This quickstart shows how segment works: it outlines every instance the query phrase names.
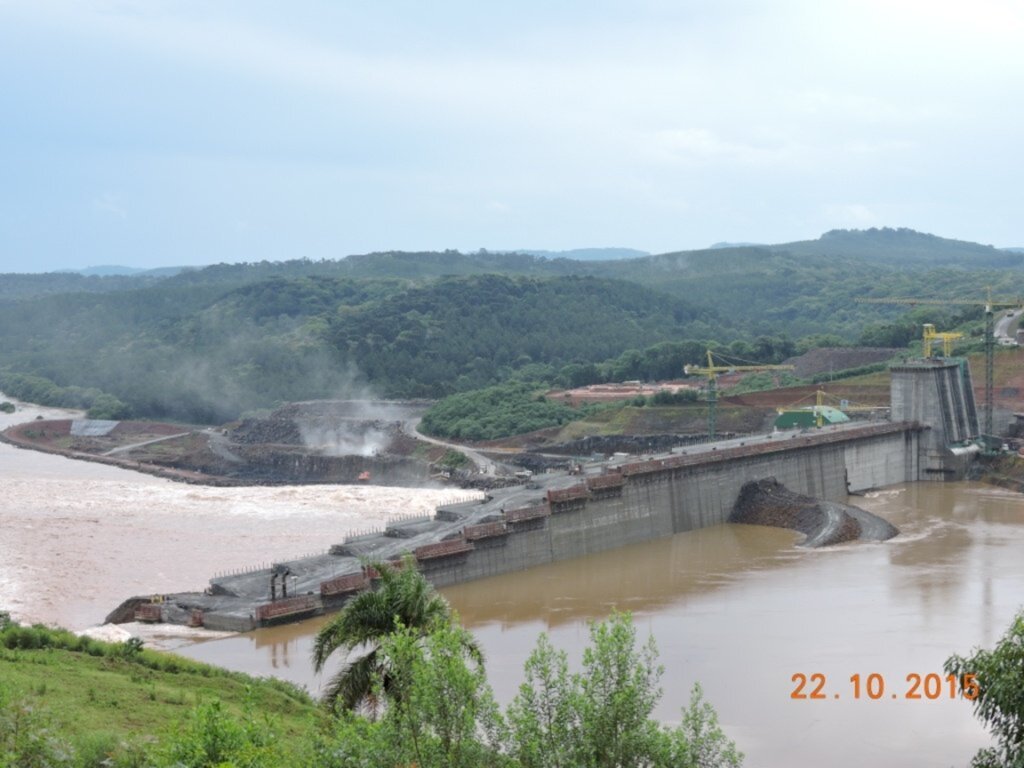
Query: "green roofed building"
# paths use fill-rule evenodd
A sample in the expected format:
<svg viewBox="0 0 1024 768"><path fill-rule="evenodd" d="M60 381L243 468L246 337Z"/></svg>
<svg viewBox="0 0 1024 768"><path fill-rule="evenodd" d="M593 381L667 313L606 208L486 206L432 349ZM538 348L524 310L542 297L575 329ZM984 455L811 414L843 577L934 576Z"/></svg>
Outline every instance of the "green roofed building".
<svg viewBox="0 0 1024 768"><path fill-rule="evenodd" d="M839 409L823 405L783 411L777 418L774 424L776 429L788 429L809 428L828 425L850 422L849 417Z"/></svg>

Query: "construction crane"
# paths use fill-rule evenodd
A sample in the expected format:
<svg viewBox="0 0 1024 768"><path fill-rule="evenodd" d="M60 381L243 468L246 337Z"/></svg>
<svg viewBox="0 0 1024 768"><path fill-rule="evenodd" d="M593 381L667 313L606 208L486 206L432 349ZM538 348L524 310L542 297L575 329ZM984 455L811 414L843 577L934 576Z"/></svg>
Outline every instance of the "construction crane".
<svg viewBox="0 0 1024 768"><path fill-rule="evenodd" d="M985 300L971 299L947 299L898 297L888 298L867 298L855 299L860 303L923 305L958 305L981 306L985 307L985 360L986 364L985 381L984 432L988 438L993 434L994 345L994 308L1017 308L1024 307L1024 299L1002 299L993 301L990 287L987 291L988 295Z"/></svg>
<svg viewBox="0 0 1024 768"><path fill-rule="evenodd" d="M850 405L849 401L828 395L823 389L819 388L815 394L815 406L798 406L799 401L789 406L776 408L777 414L782 415L788 413L812 412L815 418L815 426L821 429L825 421L826 408L832 407L844 414L854 411L876 412L881 409L877 406L858 406ZM826 397L831 397L833 403L839 404L831 406L826 401Z"/></svg>
<svg viewBox="0 0 1024 768"><path fill-rule="evenodd" d="M943 356L947 358L951 356L953 341L963 338L964 334L959 332L936 332L934 324L923 324L923 332L922 345L923 357L928 358L932 357L932 345L937 341L941 341L943 348Z"/></svg>
<svg viewBox="0 0 1024 768"><path fill-rule="evenodd" d="M719 373L730 372L760 372L772 370L793 370L794 366L790 365L734 365L730 364L722 365L715 365L712 351L707 349L707 366L684 366L684 374L689 375L702 375L708 378L707 396L708 412L708 436L710 440L714 440L716 433L717 409L717 377Z"/></svg>

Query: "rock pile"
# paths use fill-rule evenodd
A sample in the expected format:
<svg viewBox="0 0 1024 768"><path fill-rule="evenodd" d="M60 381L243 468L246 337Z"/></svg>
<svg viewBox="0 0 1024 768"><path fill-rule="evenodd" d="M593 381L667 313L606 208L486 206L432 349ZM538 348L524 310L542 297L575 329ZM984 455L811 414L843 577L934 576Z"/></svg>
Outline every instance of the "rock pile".
<svg viewBox="0 0 1024 768"><path fill-rule="evenodd" d="M818 547L858 540L886 540L897 535L900 531L885 520L853 506L824 501L790 491L772 476L758 481L749 482L744 485L729 518L729 522L772 526L791 529L806 535L801 546Z"/></svg>

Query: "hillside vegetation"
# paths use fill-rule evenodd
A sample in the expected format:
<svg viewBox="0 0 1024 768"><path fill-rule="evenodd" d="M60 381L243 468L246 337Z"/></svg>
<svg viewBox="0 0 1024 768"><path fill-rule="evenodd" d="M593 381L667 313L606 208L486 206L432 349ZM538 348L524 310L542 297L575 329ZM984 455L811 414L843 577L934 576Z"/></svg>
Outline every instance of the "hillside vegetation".
<svg viewBox="0 0 1024 768"><path fill-rule="evenodd" d="M343 612L339 617L360 627L362 641L373 644L381 664L367 667L365 709L313 704L305 694L286 684L255 679L141 649L139 643L109 644L80 638L63 631L14 625L0 612L0 768L360 768L416 765L425 768L534 768L545 764L544 751L564 755L568 766L642 765L660 768L740 767L743 758L718 725L717 716L696 685L680 725L664 726L651 717L662 692L653 638L641 645L629 615L616 614L592 626L580 674L569 670L567 652L556 650L542 634L525 668L525 682L505 712L495 702L470 634L449 617L443 598L434 598L439 606L430 622L421 617L386 628L379 618ZM401 596L411 593L430 599L429 585L410 567ZM555 725L545 716L554 706L561 713ZM367 594L373 601L389 587Z"/></svg>
<svg viewBox="0 0 1024 768"><path fill-rule="evenodd" d="M41 392L55 404L73 401L89 408L103 394L96 412L217 423L285 401L358 395L432 398L492 386L516 378L545 384L576 385L610 380L672 378L715 344L744 362L774 362L816 346L857 343L901 347L918 335L921 321L947 328L968 318L941 307L905 308L856 303L858 298L899 295L982 298L988 285L1000 296L1024 294L1024 256L1006 251L904 230L832 231L817 240L773 246L738 246L617 260L587 261L490 252L376 253L337 260L218 265L168 276L88 277L73 275L0 276L0 370L12 395L32 399Z"/></svg>
<svg viewBox="0 0 1024 768"><path fill-rule="evenodd" d="M628 282L579 277L545 279L485 275L442 278L422 284L393 280L356 280L333 278L272 278L222 292L219 285L185 286L173 279L149 288L103 296L73 294L0 307L0 351L8 371L30 372L60 385L92 387L115 395L139 415L202 421L225 421L244 411L283 401L342 396L356 384L388 397L432 397L500 382L513 370L537 362L559 367L575 360L601 360L653 340L712 333L714 314Z"/></svg>
<svg viewBox="0 0 1024 768"><path fill-rule="evenodd" d="M76 636L66 631L8 624L4 614L0 613L0 766L50 766L155 765L141 757L155 742L188 733L198 719L223 716L266 732L264 739L291 749L303 742L320 714L316 704L301 690L276 680L262 680L142 648L138 643L110 644Z"/></svg>

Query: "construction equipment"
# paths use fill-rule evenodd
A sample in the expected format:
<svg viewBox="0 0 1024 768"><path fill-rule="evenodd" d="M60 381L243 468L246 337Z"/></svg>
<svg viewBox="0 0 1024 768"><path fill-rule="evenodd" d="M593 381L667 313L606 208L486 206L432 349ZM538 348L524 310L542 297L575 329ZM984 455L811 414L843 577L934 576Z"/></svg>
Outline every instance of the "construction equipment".
<svg viewBox="0 0 1024 768"><path fill-rule="evenodd" d="M775 423L777 429L795 426L809 426L806 421L809 415L818 429L825 425L826 415L829 411L839 409L832 409L825 404L825 392L819 388L816 393L815 406L801 406L795 405L788 407L780 407L776 409L780 417ZM844 416L844 421L849 419Z"/></svg>
<svg viewBox="0 0 1024 768"><path fill-rule="evenodd" d="M923 324L923 332L922 345L923 357L928 358L932 357L932 346L937 341L941 341L943 348L943 357L951 357L953 341L963 338L964 334L959 332L936 332L934 324Z"/></svg>
<svg viewBox="0 0 1024 768"><path fill-rule="evenodd" d="M867 298L855 299L859 303L926 305L956 305L985 306L985 358L986 362L985 381L984 433L987 439L992 439L993 424L994 352L995 345L994 332L994 311L996 307L1011 308L1024 308L1024 299L1004 299L993 301L990 287L987 291L988 295L985 300L971 299L946 299L901 297L885 298Z"/></svg>
<svg viewBox="0 0 1024 768"><path fill-rule="evenodd" d="M853 406L846 400L827 395L824 390L819 388L815 394L815 406L803 406L799 405L805 398L789 406L775 408L780 417L787 415L805 416L811 415L815 426L820 429L827 422L831 424L842 423L849 420L849 412L854 411L876 412L881 409L877 406ZM781 429L796 425L801 421L807 421L799 418L785 419L776 419L775 427ZM831 399L832 403L825 402L827 397ZM806 423L802 426L811 426Z"/></svg>
<svg viewBox="0 0 1024 768"><path fill-rule="evenodd" d="M689 375L702 375L708 378L707 396L708 412L708 434L709 440L714 440L716 435L717 407L717 377L719 373L730 372L760 372L774 370L793 370L794 366L790 365L764 365L760 364L746 365L736 365L732 364L716 365L714 360L712 351L707 349L707 366L684 366L684 374Z"/></svg>

